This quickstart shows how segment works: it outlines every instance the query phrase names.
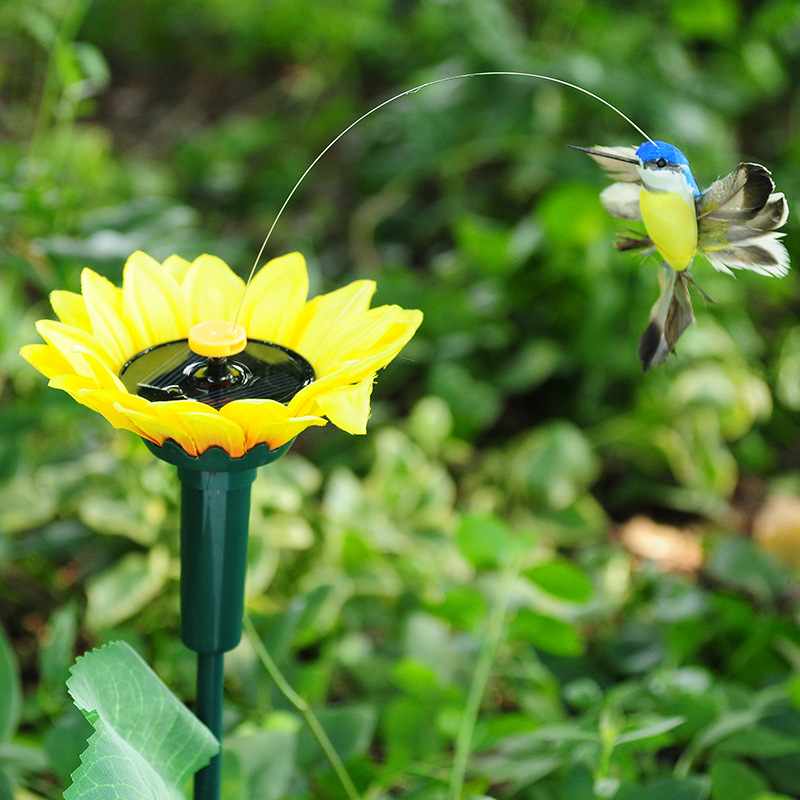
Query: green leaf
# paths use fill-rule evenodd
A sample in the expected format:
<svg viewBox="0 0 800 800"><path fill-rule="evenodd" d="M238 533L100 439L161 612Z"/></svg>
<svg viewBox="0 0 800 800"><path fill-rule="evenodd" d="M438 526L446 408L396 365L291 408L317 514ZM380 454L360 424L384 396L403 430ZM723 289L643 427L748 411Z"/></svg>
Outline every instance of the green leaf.
<svg viewBox="0 0 800 800"><path fill-rule="evenodd" d="M583 651L583 643L576 629L569 624L561 620L535 612L529 609L521 609L513 619L510 626L510 637L527 641L536 648L555 655L566 656L573 656L580 655Z"/></svg>
<svg viewBox="0 0 800 800"><path fill-rule="evenodd" d="M377 712L373 707L364 705L356 705L347 707L322 709L316 715L340 758L345 761L366 751L372 740L377 720ZM300 729L298 740L297 760L306 768L324 769L330 765L307 727Z"/></svg>
<svg viewBox="0 0 800 800"><path fill-rule="evenodd" d="M429 701L441 693L441 684L435 671L429 665L407 658L398 661L392 671L392 677L395 684L403 691L421 701Z"/></svg>
<svg viewBox="0 0 800 800"><path fill-rule="evenodd" d="M0 743L9 740L18 727L22 701L19 670L15 656L10 644L2 628L0 628Z"/></svg>
<svg viewBox="0 0 800 800"><path fill-rule="evenodd" d="M747 758L772 758L800 753L800 738L782 733L773 729L763 726L754 726L746 730L739 731L723 740L716 748L716 752L732 756L741 756Z"/></svg>
<svg viewBox="0 0 800 800"><path fill-rule="evenodd" d="M671 717L669 718L657 720L644 726L633 729L619 735L615 741L615 745L640 741L657 737L674 729L682 725L685 721L683 717Z"/></svg>
<svg viewBox="0 0 800 800"><path fill-rule="evenodd" d="M666 778L653 781L640 786L624 785L614 797L614 800L704 800L708 795L706 781L700 778L690 778L680 779Z"/></svg>
<svg viewBox="0 0 800 800"><path fill-rule="evenodd" d="M751 800L770 788L764 778L749 766L740 762L730 761L723 761L712 764L710 772L712 783L711 800Z"/></svg>
<svg viewBox="0 0 800 800"><path fill-rule="evenodd" d="M459 549L466 559L477 569L494 568L506 563L509 558L514 552L514 538L508 526L497 517L477 515L465 515L462 519L456 535Z"/></svg>
<svg viewBox="0 0 800 800"><path fill-rule="evenodd" d="M80 765L81 755L93 730L91 725L84 716L71 705L69 711L48 730L44 742L45 752L49 761L49 767L58 777L62 785L68 785L72 774Z"/></svg>
<svg viewBox="0 0 800 800"><path fill-rule="evenodd" d="M501 395L494 383L483 379L482 373L473 374L462 365L448 362L440 362L431 369L430 384L431 393L445 399L452 413L456 434L461 437L471 437L493 424L502 413L502 400Z"/></svg>
<svg viewBox="0 0 800 800"><path fill-rule="evenodd" d="M800 675L796 675L787 682L787 694L794 707L800 710Z"/></svg>
<svg viewBox="0 0 800 800"><path fill-rule="evenodd" d="M672 23L686 35L705 41L712 39L723 41L728 41L736 32L739 26L740 7L734 0L679 0L670 6Z"/></svg>
<svg viewBox="0 0 800 800"><path fill-rule="evenodd" d="M63 795L66 800L139 800L143 797L156 797L162 800L183 798L183 785L190 776L209 761L219 748L214 736L169 690L128 644L117 641L79 658L66 685L76 705L95 728L70 786Z"/></svg>
<svg viewBox="0 0 800 800"><path fill-rule="evenodd" d="M225 750L235 753L240 771L240 781L246 785L246 791L243 796L260 800L278 800L285 795L294 767L297 734L296 730L267 730L257 732L251 735L238 735L226 739Z"/></svg>
<svg viewBox="0 0 800 800"><path fill-rule="evenodd" d="M570 759L570 747L555 747L553 741L561 743L569 740L558 733L553 737L540 738L535 734L510 736L490 753L481 759L483 772L496 783L516 791L537 781L554 772ZM590 733L585 737L568 726L564 725L566 738L572 732L578 733L574 740L579 743L592 739Z"/></svg>
<svg viewBox="0 0 800 800"><path fill-rule="evenodd" d="M772 792L763 792L753 797L753 800L796 800L796 798L790 796L785 794L781 794Z"/></svg>
<svg viewBox="0 0 800 800"><path fill-rule="evenodd" d="M521 494L547 506L551 509L565 509L577 500L600 475L600 462L593 448L579 428L569 421L556 420L540 426L533 432L525 436L509 455L506 470L513 488Z"/></svg>
<svg viewBox="0 0 800 800"><path fill-rule="evenodd" d="M560 181L540 202L537 211L547 237L559 245L576 245L587 244L602 235L607 230L608 220L597 198L597 190L583 182L572 182Z"/></svg>
<svg viewBox="0 0 800 800"><path fill-rule="evenodd" d="M75 644L77 635L77 609L75 603L71 602L66 605L54 611L48 622L48 635L46 640L40 648L40 667L43 684L52 690L58 689L60 695L63 695L63 686L68 677L70 668L74 661Z"/></svg>
<svg viewBox="0 0 800 800"><path fill-rule="evenodd" d="M771 556L752 542L740 537L729 537L720 543L712 553L707 565L709 575L727 586L746 592L759 601L773 603L790 591L792 585L789 572Z"/></svg>
<svg viewBox="0 0 800 800"><path fill-rule="evenodd" d="M87 610L87 625L93 629L111 627L139 612L161 592L169 576L170 562L168 550L163 546L156 546L147 555L137 552L130 553L121 559L112 567L88 583L87 591L88 603Z"/></svg>
<svg viewBox="0 0 800 800"><path fill-rule="evenodd" d="M11 781L4 772L0 771L0 800L13 800L13 789Z"/></svg>
<svg viewBox="0 0 800 800"><path fill-rule="evenodd" d="M439 706L431 706L430 701L421 703L419 698L406 696L393 699L382 712L381 731L386 747L388 768L390 772L401 772L408 769L410 764L417 760L424 760L432 754L439 751L444 740L438 718L440 711Z"/></svg>
<svg viewBox="0 0 800 800"><path fill-rule="evenodd" d="M551 561L535 565L525 571L524 575L541 589L559 599L574 603L585 603L590 599L593 589L591 583L581 569L565 559L557 559Z"/></svg>
<svg viewBox="0 0 800 800"><path fill-rule="evenodd" d="M474 630L484 623L487 612L487 602L485 596L474 587L456 586L450 588L442 601L428 608L431 612L448 621L451 625L464 630Z"/></svg>
<svg viewBox="0 0 800 800"><path fill-rule="evenodd" d="M465 215L456 222L454 231L459 247L480 271L488 275L505 275L512 274L520 267L520 259L511 257L513 231L494 222L472 215Z"/></svg>

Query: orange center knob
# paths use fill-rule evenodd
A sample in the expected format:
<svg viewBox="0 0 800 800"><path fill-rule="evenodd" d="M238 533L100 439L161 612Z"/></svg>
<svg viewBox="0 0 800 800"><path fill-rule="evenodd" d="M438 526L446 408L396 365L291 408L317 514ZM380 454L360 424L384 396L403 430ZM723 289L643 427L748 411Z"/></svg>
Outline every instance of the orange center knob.
<svg viewBox="0 0 800 800"><path fill-rule="evenodd" d="M235 325L228 321L206 321L196 325L189 331L188 343L191 350L198 355L213 358L219 358L231 356L242 352L247 345L247 338L245 329L240 325Z"/></svg>

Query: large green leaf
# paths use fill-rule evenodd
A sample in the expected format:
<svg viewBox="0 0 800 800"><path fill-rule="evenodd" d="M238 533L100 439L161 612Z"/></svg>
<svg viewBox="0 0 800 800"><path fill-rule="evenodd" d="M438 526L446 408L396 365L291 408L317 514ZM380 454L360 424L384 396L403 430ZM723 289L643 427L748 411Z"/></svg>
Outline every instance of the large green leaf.
<svg viewBox="0 0 800 800"><path fill-rule="evenodd" d="M12 649L3 631L0 627L0 743L7 741L16 730L18 724L22 699L18 665Z"/></svg>
<svg viewBox="0 0 800 800"><path fill-rule="evenodd" d="M712 783L711 796L712 800L751 800L766 792L768 788L766 780L747 764L734 761L721 761L712 764L710 772Z"/></svg>
<svg viewBox="0 0 800 800"><path fill-rule="evenodd" d="M364 705L354 705L335 708L326 708L317 712L318 719L342 761L346 761L365 752L372 741L377 721L377 713L374 707ZM299 733L297 744L297 761L304 769L327 769L328 765L327 761L308 728L302 728Z"/></svg>
<svg viewBox="0 0 800 800"><path fill-rule="evenodd" d="M545 592L561 600L574 603L585 603L590 599L593 591L591 582L580 568L565 559L555 559L550 561L534 565L524 572L525 576Z"/></svg>
<svg viewBox="0 0 800 800"><path fill-rule="evenodd" d="M559 619L536 612L530 609L523 608L519 610L510 623L510 636L527 641L538 649L555 655L566 656L577 656L583 652L583 644L577 629L568 623Z"/></svg>
<svg viewBox="0 0 800 800"><path fill-rule="evenodd" d="M115 642L79 658L66 685L74 701L95 728L70 786L64 794L65 800L120 800L150 798L167 800L183 798L183 786L190 775L206 764L220 747L213 735L170 691L144 661L125 643Z"/></svg>
<svg viewBox="0 0 800 800"><path fill-rule="evenodd" d="M520 549L520 540L498 516L469 514L463 517L456 534L459 549L466 559L478 569L498 567L509 561Z"/></svg>
<svg viewBox="0 0 800 800"><path fill-rule="evenodd" d="M146 554L138 552L129 553L108 569L87 583L87 624L94 630L104 627L112 627L141 611L162 591L169 577L170 565L169 554L165 546L156 546Z"/></svg>
<svg viewBox="0 0 800 800"><path fill-rule="evenodd" d="M254 733L237 735L226 739L225 754L235 765L231 771L236 770L238 794L230 796L255 800L279 800L286 795L295 765L295 754L297 738L297 732L294 726L287 729L258 731Z"/></svg>

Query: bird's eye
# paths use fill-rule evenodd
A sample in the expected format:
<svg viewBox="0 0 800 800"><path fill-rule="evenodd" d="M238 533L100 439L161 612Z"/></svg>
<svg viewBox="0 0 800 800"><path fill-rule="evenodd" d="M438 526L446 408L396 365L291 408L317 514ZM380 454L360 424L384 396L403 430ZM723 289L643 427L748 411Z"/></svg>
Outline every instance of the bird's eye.
<svg viewBox="0 0 800 800"><path fill-rule="evenodd" d="M667 166L667 160L663 158L659 158L656 162L656 166L661 169Z"/></svg>

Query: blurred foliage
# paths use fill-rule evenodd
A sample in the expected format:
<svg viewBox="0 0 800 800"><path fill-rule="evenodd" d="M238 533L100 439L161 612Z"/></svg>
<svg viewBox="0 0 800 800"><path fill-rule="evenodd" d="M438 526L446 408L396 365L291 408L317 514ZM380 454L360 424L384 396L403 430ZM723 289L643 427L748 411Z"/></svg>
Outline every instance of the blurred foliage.
<svg viewBox="0 0 800 800"><path fill-rule="evenodd" d="M600 208L601 170L566 144L638 144L639 135L608 108L567 88L523 78L478 77L430 87L399 98L355 126L310 171L275 228L266 255L301 249L309 260L314 293L362 276L378 280L379 300L424 309L425 324L399 361L379 377L369 437L345 442L335 430L312 431L255 483L247 604L271 652L298 691L313 704L364 794L447 797L451 756L487 622L503 593L509 560L523 547L525 561L512 586L504 631L473 735L464 794L550 798L774 798L800 795L800 654L796 576L764 550L769 546L797 568L800 515L763 522L763 501L798 495L800 341L797 271L780 281L741 273L735 281L698 261L693 275L715 303L696 302L698 321L665 366L641 376L635 346L657 292L657 264L612 249L617 224ZM132 644L183 699L193 696L193 661L178 640L176 485L172 471L46 383L17 357L54 288L77 289L85 265L119 282L124 259L137 248L161 258L214 252L244 275L297 178L334 137L369 109L416 85L465 72L503 70L543 73L578 83L613 103L650 134L686 151L702 186L747 159L766 164L793 209L800 185L800 9L794 0L687 0L673 1L353 0L330 4L300 0L141 0L6 0L0 7L0 477L0 618L8 636L0 639L0 797L57 797L68 781L88 732L63 686L75 654L116 637ZM228 658L227 798L341 797L340 787L297 717L270 685L247 642ZM676 574L661 551L689 537L701 563ZM654 538L632 522L639 514L669 524ZM797 224L790 216L785 243L798 264Z"/></svg>

